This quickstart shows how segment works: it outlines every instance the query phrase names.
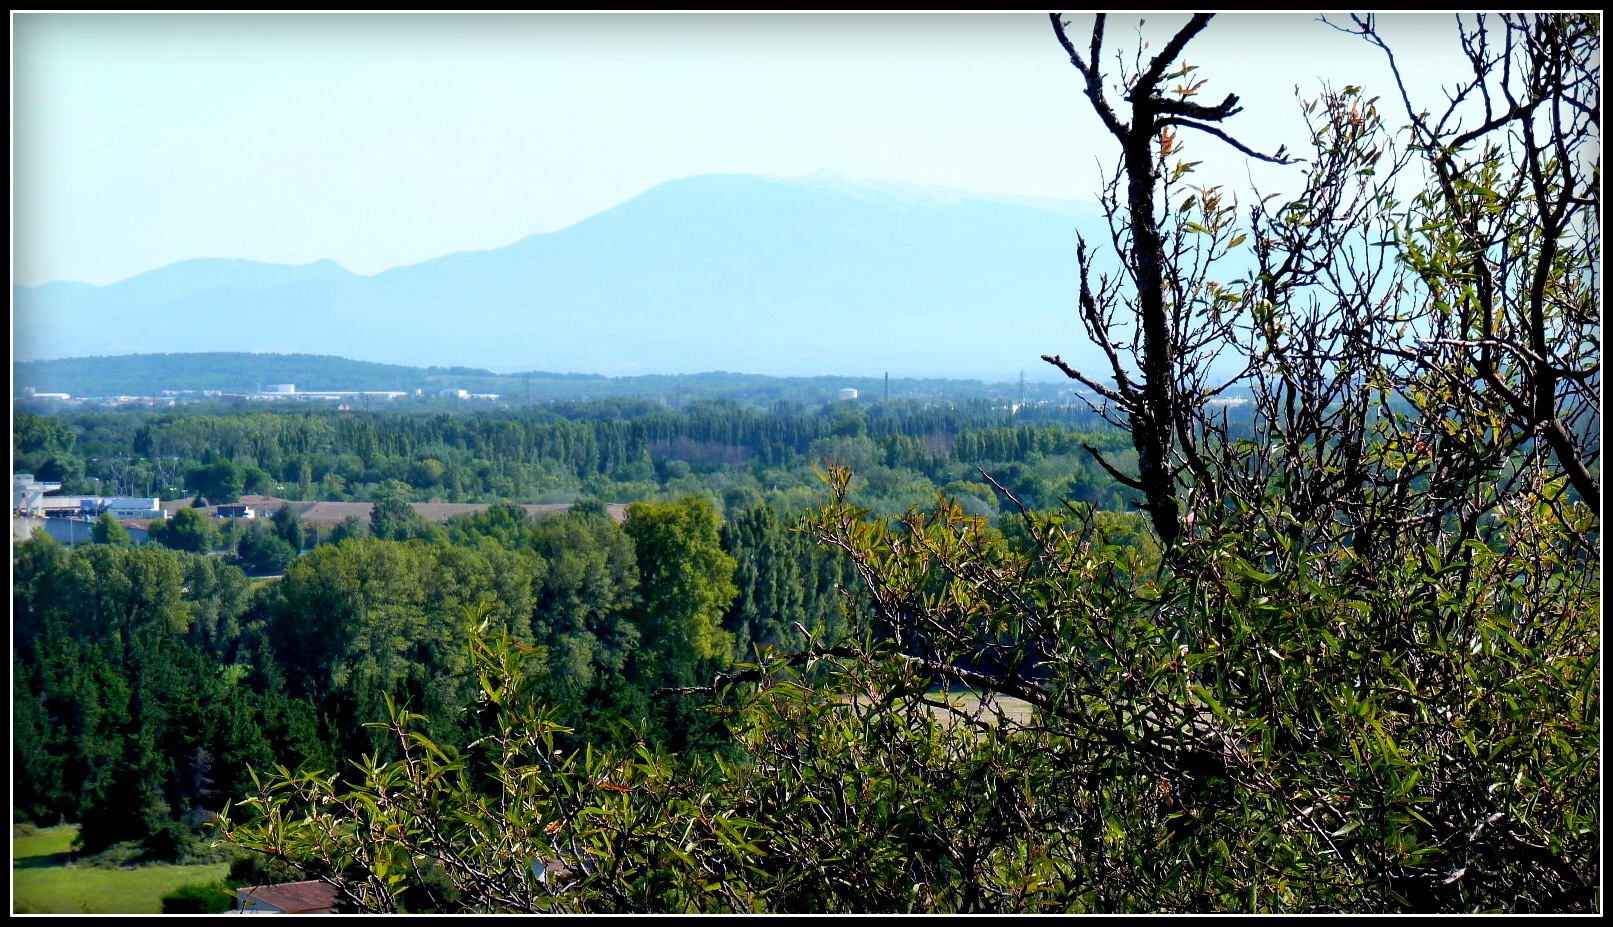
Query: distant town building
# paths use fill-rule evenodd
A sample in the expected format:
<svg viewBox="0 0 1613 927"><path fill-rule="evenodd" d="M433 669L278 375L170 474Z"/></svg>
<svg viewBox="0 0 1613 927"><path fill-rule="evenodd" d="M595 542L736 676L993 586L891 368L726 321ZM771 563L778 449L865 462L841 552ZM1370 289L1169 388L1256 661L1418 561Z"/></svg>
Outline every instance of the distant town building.
<svg viewBox="0 0 1613 927"><path fill-rule="evenodd" d="M856 400L859 395L858 390L854 388L844 388L838 391L838 399L843 401L850 400Z"/></svg>
<svg viewBox="0 0 1613 927"><path fill-rule="evenodd" d="M103 513L108 513L118 520L133 519L162 519L166 517L159 499L146 497L83 497L79 499L77 513L66 513L93 520ZM59 514L48 510L46 514Z"/></svg>
<svg viewBox="0 0 1613 927"><path fill-rule="evenodd" d="M100 511L109 512L115 519L161 519L165 517L158 498L131 497L116 497L103 500Z"/></svg>
<svg viewBox="0 0 1613 927"><path fill-rule="evenodd" d="M356 398L392 400L404 397L410 394L400 391L297 391L294 384L274 384L265 390L247 395L247 399L264 401L284 400L333 401Z"/></svg>
<svg viewBox="0 0 1613 927"><path fill-rule="evenodd" d="M44 494L62 489L60 482L44 482L36 481L32 473L13 473L13 514L26 515L40 514Z"/></svg>
<svg viewBox="0 0 1613 927"><path fill-rule="evenodd" d="M93 543L94 520L79 518L48 518L42 520L41 524L51 538L64 546L74 546L78 544Z"/></svg>
<svg viewBox="0 0 1613 927"><path fill-rule="evenodd" d="M215 517L222 518L233 518L256 519L257 511L249 505L243 504L224 504L216 507L214 513Z"/></svg>
<svg viewBox="0 0 1613 927"><path fill-rule="evenodd" d="M99 498L79 496L50 496L43 499L34 514L49 518L94 517L99 514ZM92 500L97 504L86 513L84 504L86 500Z"/></svg>
<svg viewBox="0 0 1613 927"><path fill-rule="evenodd" d="M440 389L438 395L441 397L463 399L467 399L470 395L467 389Z"/></svg>
<svg viewBox="0 0 1613 927"><path fill-rule="evenodd" d="M23 398L41 399L68 400L72 398L70 394L66 393L46 392L40 392L31 386L22 388L21 394Z"/></svg>

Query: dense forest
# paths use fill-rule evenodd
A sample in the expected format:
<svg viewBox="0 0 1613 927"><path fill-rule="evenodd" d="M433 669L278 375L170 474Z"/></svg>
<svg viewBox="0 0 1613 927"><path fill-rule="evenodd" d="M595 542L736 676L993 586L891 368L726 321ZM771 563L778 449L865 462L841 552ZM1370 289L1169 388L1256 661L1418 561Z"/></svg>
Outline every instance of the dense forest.
<svg viewBox="0 0 1613 927"><path fill-rule="evenodd" d="M390 492L420 502L569 502L585 496L615 502L699 494L728 514L764 502L796 515L812 501L826 498L811 468L827 457L858 469L859 499L890 513L933 502L938 488L963 498L979 514L995 513L1002 499L980 476L982 466L1031 507L1046 508L1062 497L1111 509L1122 505L1117 483L1084 452L1084 445L1121 452L1130 439L1088 411L1014 407L985 400L958 404L880 403L775 404L759 408L725 400L698 401L674 410L646 400L623 399L474 412L350 412L292 407L241 410L228 406L194 406L165 411L80 412L57 416L17 415L13 431L14 468L63 485L64 492L206 498L216 504L250 493L296 500L371 501Z"/></svg>
<svg viewBox="0 0 1613 927"><path fill-rule="evenodd" d="M696 700L655 698L663 688L686 686L762 651L844 636L850 564L793 529L805 508L829 502L829 488L815 471L826 459L858 466L858 497L884 512L936 506L943 490L980 516L995 517L1009 493L1038 506L1118 504L1114 480L1080 461L1082 445L1121 449L1125 435L1099 422L1089 432L989 403L744 407L730 401L697 402L676 411L647 401L601 401L495 412L358 414L305 408L242 411L231 406L16 417L13 432L14 466L77 492L141 492L165 476L184 494L226 503L247 492L297 499L376 501L371 520L319 534L283 506L272 519L215 523L186 508L152 530L153 545L134 547L118 522L104 515L92 545L66 550L42 535L17 547L13 586L17 815L32 822L80 821L83 850L175 859L198 855L212 816L248 794L251 767L342 768L390 745L363 726L386 716L389 700L435 718L432 736L459 746L476 739L476 682L466 667L466 607L488 605L512 640L541 654L540 692L569 730L560 745L574 748L631 736L673 751L731 749L731 737L714 728ZM433 525L399 502L492 501L484 512ZM567 514L535 520L517 502L576 501ZM1113 513L1113 531L1143 546L1138 516ZM608 517L603 502L632 502L622 524Z"/></svg>
<svg viewBox="0 0 1613 927"><path fill-rule="evenodd" d="M847 578L842 563L788 530L771 509L759 505L723 525L709 504L692 496L680 502L634 504L620 525L598 504L535 522L519 507L502 505L450 524L448 537L407 542L368 537L321 545L298 558L279 581L259 584L219 557L113 541L65 549L43 536L19 545L14 569L15 803L19 816L34 822L79 821L84 852L97 853L120 841L144 841L143 852L162 860L193 852L210 816L247 793L249 765L265 771L275 762L336 769L383 746L362 725L385 715L388 698L443 719L433 735L460 745L474 739L475 680L465 672L465 606L489 602L514 640L547 655L540 676L544 694L574 729L569 746L609 742L620 723L667 750L719 744L686 702L650 700L659 687L688 684L759 646L796 644L802 632L837 635L844 630L838 588Z"/></svg>

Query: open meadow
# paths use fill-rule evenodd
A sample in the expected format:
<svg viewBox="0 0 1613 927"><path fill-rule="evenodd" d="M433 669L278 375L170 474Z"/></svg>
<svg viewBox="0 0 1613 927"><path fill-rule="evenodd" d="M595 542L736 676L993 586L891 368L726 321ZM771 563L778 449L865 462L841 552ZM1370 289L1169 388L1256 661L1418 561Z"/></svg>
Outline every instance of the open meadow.
<svg viewBox="0 0 1613 927"><path fill-rule="evenodd" d="M39 830L34 835L13 837L13 913L160 914L162 896L182 886L222 880L229 869L225 863L193 866L153 865L106 869L70 862L70 848L78 827L70 825Z"/></svg>

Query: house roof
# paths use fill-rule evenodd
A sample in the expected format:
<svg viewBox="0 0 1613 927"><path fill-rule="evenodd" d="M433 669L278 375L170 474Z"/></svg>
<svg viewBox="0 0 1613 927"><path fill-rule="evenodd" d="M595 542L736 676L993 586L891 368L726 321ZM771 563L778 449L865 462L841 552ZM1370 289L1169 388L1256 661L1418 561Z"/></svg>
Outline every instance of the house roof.
<svg viewBox="0 0 1613 927"><path fill-rule="evenodd" d="M288 913L306 913L333 910L336 904L336 888L318 879L300 882L248 887L236 890L243 899L250 898Z"/></svg>

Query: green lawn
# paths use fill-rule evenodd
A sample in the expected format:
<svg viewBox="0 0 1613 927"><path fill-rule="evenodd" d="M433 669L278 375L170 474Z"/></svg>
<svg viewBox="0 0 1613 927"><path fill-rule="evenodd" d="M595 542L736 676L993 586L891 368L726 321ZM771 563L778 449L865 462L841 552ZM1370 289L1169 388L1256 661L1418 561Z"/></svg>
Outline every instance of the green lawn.
<svg viewBox="0 0 1613 927"><path fill-rule="evenodd" d="M980 713L981 693L970 690L953 689L946 698L947 703L973 716L978 712L981 719L989 723L994 722L997 713L989 708ZM996 708L1010 720L1022 724L1027 724L1034 718L1034 710L1030 704L1020 699L1000 695L992 700ZM932 713L940 720L955 719L956 715L939 708L931 708ZM941 691L934 691L929 694L938 701L943 697Z"/></svg>
<svg viewBox="0 0 1613 927"><path fill-rule="evenodd" d="M13 848L14 861L27 859L37 860L67 853L77 832L77 826L69 825L39 830L34 836L24 837L14 837Z"/></svg>
<svg viewBox="0 0 1613 927"><path fill-rule="evenodd" d="M1022 725L1030 723L1034 717L1034 710L1030 704L1018 698L998 695L991 700L993 706L981 711L982 694L971 689L955 688L947 695L938 689L928 692L929 698L935 701L943 700L958 709L987 723L996 723L998 710L1009 720ZM961 720L957 714L937 706L930 706L929 711L939 722L954 723Z"/></svg>
<svg viewBox="0 0 1613 927"><path fill-rule="evenodd" d="M68 864L67 852L77 830L75 825L40 830L36 836L13 838L13 913L161 913L161 896L183 885L219 881L227 874L228 864L193 866L147 866L119 869L100 869Z"/></svg>

